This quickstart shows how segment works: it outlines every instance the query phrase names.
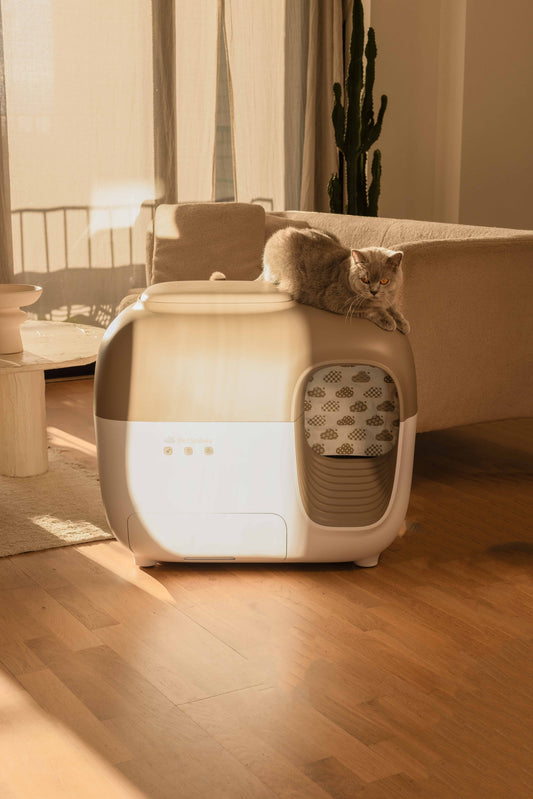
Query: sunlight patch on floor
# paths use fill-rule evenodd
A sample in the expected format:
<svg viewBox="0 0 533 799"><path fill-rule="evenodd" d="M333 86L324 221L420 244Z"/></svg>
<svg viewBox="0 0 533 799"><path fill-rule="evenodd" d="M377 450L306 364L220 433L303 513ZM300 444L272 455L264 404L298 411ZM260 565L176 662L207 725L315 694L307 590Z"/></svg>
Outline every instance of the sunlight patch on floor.
<svg viewBox="0 0 533 799"><path fill-rule="evenodd" d="M48 434L51 445L59 448L64 447L77 450L87 455L91 455L96 456L96 445L57 428L48 426L47 429Z"/></svg>
<svg viewBox="0 0 533 799"><path fill-rule="evenodd" d="M5 674L0 673L1 741L0 795L9 799L25 799L34 796L44 799L102 799L102 787L105 786L105 795L118 799L146 799L146 795L130 784L126 778L82 740L74 731L42 709L23 688Z"/></svg>
<svg viewBox="0 0 533 799"><path fill-rule="evenodd" d="M141 589L155 598L172 605L176 605L176 601L165 586L151 576L150 571L146 572L136 566L130 552L117 541L102 543L79 547L78 552L83 556L96 563L106 570L111 572Z"/></svg>

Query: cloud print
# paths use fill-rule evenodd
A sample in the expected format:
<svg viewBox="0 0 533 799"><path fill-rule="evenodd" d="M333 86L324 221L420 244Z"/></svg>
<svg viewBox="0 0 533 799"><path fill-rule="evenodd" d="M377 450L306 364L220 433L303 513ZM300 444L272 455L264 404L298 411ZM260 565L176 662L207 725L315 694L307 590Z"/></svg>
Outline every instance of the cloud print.
<svg viewBox="0 0 533 799"><path fill-rule="evenodd" d="M391 401L387 400L386 400L378 405L377 406L377 410L389 412L391 412L395 410L395 403Z"/></svg>
<svg viewBox="0 0 533 799"><path fill-rule="evenodd" d="M344 387L335 392L335 396L342 398L349 397L353 397L354 393L354 392L352 388L348 386L344 386Z"/></svg>
<svg viewBox="0 0 533 799"><path fill-rule="evenodd" d="M328 412L332 412L339 411L340 409L340 404L341 403L336 400L329 400L322 405L322 410Z"/></svg>
<svg viewBox="0 0 533 799"><path fill-rule="evenodd" d="M317 426L321 426L325 424L326 422L326 417L323 415L316 415L312 417L307 419L307 425Z"/></svg>
<svg viewBox="0 0 533 799"><path fill-rule="evenodd" d="M383 392L381 387L376 386L372 386L364 392L364 396L366 397L370 397L375 398L381 397Z"/></svg>
<svg viewBox="0 0 533 799"><path fill-rule="evenodd" d="M345 443L336 449L336 453L340 455L351 455L354 453L354 449L352 445L347 443Z"/></svg>
<svg viewBox="0 0 533 799"><path fill-rule="evenodd" d="M332 370L325 375L324 374L323 381L326 382L338 382L341 380L342 374L339 370Z"/></svg>
<svg viewBox="0 0 533 799"><path fill-rule="evenodd" d="M346 415L340 419L337 420L337 423L339 426L344 425L353 425L355 422L355 417Z"/></svg>
<svg viewBox="0 0 533 799"><path fill-rule="evenodd" d="M338 438L338 432L332 428L328 428L328 429L324 431L320 434L320 438L326 440L332 440Z"/></svg>
<svg viewBox="0 0 533 799"><path fill-rule="evenodd" d="M355 382L369 382L371 378L370 377L369 373L364 371L361 371L357 373L358 374L352 376L352 381Z"/></svg>

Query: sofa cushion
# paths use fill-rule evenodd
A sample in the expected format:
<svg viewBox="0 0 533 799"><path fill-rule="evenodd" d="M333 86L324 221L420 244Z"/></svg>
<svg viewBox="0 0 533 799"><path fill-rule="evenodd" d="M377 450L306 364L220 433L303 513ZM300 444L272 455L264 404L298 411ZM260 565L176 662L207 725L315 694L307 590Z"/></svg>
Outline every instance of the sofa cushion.
<svg viewBox="0 0 533 799"><path fill-rule="evenodd" d="M154 227L152 283L179 280L195 280L208 279L213 271L221 271L230 279L254 279L261 273L265 226L265 212L262 206L238 202L212 203L201 202L172 205L161 205L157 208Z"/></svg>

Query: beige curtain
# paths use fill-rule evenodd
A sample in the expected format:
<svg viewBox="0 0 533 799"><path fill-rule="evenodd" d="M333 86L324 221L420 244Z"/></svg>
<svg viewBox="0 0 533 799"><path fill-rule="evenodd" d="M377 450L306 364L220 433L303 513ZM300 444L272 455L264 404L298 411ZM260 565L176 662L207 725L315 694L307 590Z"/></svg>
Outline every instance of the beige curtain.
<svg viewBox="0 0 533 799"><path fill-rule="evenodd" d="M309 18L309 44L307 56L307 86L305 112L305 132L302 161L302 174L300 198L300 210L329 211L327 187L331 175L338 170L337 155L331 118L333 103L333 83L338 82L343 83L343 0L311 0Z"/></svg>
<svg viewBox="0 0 533 799"><path fill-rule="evenodd" d="M177 197L180 202L214 200L214 162L215 156L218 47L218 36L220 0L175 0L176 57L177 181Z"/></svg>
<svg viewBox="0 0 533 799"><path fill-rule="evenodd" d="M0 196L3 206L2 250L9 249L8 232L12 233L13 264L8 280L40 284L45 288L39 303L31 308L43 317L107 324L113 316L116 305L144 270L145 234L156 198L154 179L154 100L152 28L152 11L166 4L161 0L127 0L30 0L0 0L2 17L2 56L3 86L1 151L4 183Z"/></svg>
<svg viewBox="0 0 533 799"><path fill-rule="evenodd" d="M260 202L268 209L328 210L327 184L336 167L336 153L331 122L334 82L343 80L343 48L342 44L343 0L225 0L225 26L232 97L236 199L247 202Z"/></svg>

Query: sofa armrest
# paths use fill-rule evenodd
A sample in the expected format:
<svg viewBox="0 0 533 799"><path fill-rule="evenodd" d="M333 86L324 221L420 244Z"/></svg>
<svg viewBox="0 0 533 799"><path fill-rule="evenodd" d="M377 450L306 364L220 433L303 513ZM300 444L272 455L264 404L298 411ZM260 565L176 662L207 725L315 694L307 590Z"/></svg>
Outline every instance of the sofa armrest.
<svg viewBox="0 0 533 799"><path fill-rule="evenodd" d="M533 238L496 239L401 243L404 254L404 311L411 324L411 341L418 375L419 431L432 430L482 421L533 416L533 315L531 298L533 294Z"/></svg>

